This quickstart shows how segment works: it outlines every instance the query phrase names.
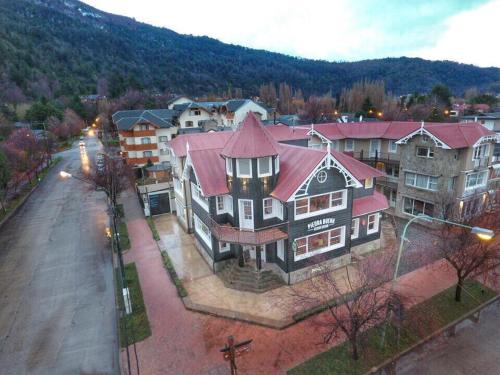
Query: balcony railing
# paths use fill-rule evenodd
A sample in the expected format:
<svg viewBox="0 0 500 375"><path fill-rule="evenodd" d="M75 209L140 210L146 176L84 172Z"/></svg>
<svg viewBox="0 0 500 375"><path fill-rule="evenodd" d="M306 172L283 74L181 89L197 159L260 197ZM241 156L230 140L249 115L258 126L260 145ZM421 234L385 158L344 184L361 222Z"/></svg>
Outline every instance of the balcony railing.
<svg viewBox="0 0 500 375"><path fill-rule="evenodd" d="M479 157L481 158L477 158L473 159L473 167L476 171L476 169L480 169L488 167L489 163L489 157Z"/></svg>
<svg viewBox="0 0 500 375"><path fill-rule="evenodd" d="M355 152L349 153L356 159L361 160L359 161L368 160L372 161L393 162L397 163L401 160L397 153L382 153L377 150L373 151L368 151L362 150L359 152Z"/></svg>
<svg viewBox="0 0 500 375"><path fill-rule="evenodd" d="M208 225L213 235L221 242L245 245L257 246L275 242L281 240L288 238L288 234L281 229L289 223L285 222L274 226L270 226L253 230L234 227L229 223L220 224L210 217Z"/></svg>

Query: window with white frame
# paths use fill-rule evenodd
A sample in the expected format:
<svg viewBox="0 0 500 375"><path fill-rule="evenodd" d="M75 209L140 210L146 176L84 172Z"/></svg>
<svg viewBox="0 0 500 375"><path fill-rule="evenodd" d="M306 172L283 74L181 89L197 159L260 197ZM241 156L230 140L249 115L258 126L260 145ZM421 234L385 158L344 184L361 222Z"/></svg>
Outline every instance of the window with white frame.
<svg viewBox="0 0 500 375"><path fill-rule="evenodd" d="M367 227L367 234L370 234L378 232L379 226L379 214L377 213L369 215L368 214Z"/></svg>
<svg viewBox="0 0 500 375"><path fill-rule="evenodd" d="M141 144L151 144L151 138L149 137L145 137L141 138Z"/></svg>
<svg viewBox="0 0 500 375"><path fill-rule="evenodd" d="M219 242L219 252L222 253L230 251L230 244L225 242Z"/></svg>
<svg viewBox="0 0 500 375"><path fill-rule="evenodd" d="M278 173L280 171L280 167L279 156L277 155L274 160L275 168L275 173Z"/></svg>
<svg viewBox="0 0 500 375"><path fill-rule="evenodd" d="M168 142L168 136L159 136L159 142Z"/></svg>
<svg viewBox="0 0 500 375"><path fill-rule="evenodd" d="M226 158L226 171L227 175L233 176L233 170L232 159L230 158Z"/></svg>
<svg viewBox="0 0 500 375"><path fill-rule="evenodd" d="M258 177L262 177L271 176L272 174L272 158L270 157L266 157L262 158L258 158Z"/></svg>
<svg viewBox="0 0 500 375"><path fill-rule="evenodd" d="M251 159L237 159L237 175L238 177L247 178L251 178L252 176L252 168Z"/></svg>
<svg viewBox="0 0 500 375"><path fill-rule="evenodd" d="M476 159L481 159L489 155L489 144L483 144L473 148L473 160Z"/></svg>
<svg viewBox="0 0 500 375"><path fill-rule="evenodd" d="M148 130L149 130L149 125L139 125L139 127L141 131Z"/></svg>
<svg viewBox="0 0 500 375"><path fill-rule="evenodd" d="M191 181L191 186L192 196L195 201L207 211L209 206L208 201L202 194L201 188L197 185L192 182Z"/></svg>
<svg viewBox="0 0 500 375"><path fill-rule="evenodd" d="M295 219L303 218L317 215L346 208L347 198L347 189L334 192L296 199L295 202Z"/></svg>
<svg viewBox="0 0 500 375"><path fill-rule="evenodd" d="M350 151L354 151L354 139L345 139L345 145L344 150L350 152Z"/></svg>
<svg viewBox="0 0 500 375"><path fill-rule="evenodd" d="M195 214L193 214L194 219L195 229L196 232L207 246L211 249L212 247L212 241L211 232L207 225Z"/></svg>
<svg viewBox="0 0 500 375"><path fill-rule="evenodd" d="M405 172L405 185L423 189L437 191L438 187L438 178L436 177L409 172Z"/></svg>
<svg viewBox="0 0 500 375"><path fill-rule="evenodd" d="M185 121L185 127L192 127L194 126L193 121Z"/></svg>
<svg viewBox="0 0 500 375"><path fill-rule="evenodd" d="M389 140L388 151L391 153L396 153L397 151L397 145L396 141L392 140Z"/></svg>
<svg viewBox="0 0 500 375"><path fill-rule="evenodd" d="M429 158L433 158L434 156L434 152L432 148L428 147L417 147L416 150L417 150L416 154L418 157Z"/></svg>
<svg viewBox="0 0 500 375"><path fill-rule="evenodd" d="M351 231L351 239L357 239L359 235L359 218L354 218L353 220L352 218Z"/></svg>
<svg viewBox="0 0 500 375"><path fill-rule="evenodd" d="M466 176L465 189L466 190L472 190L478 188L484 187L487 183L487 179L488 171L483 171L479 172L471 173Z"/></svg>
<svg viewBox="0 0 500 375"><path fill-rule="evenodd" d="M227 213L233 216L233 207L232 196L226 194L226 195L217 196L216 199L216 206L217 214L222 214Z"/></svg>
<svg viewBox="0 0 500 375"><path fill-rule="evenodd" d="M429 216L433 216L434 210L434 205L431 203L408 197L404 197L403 206L403 211L407 214L416 216L422 214L428 215Z"/></svg>
<svg viewBox="0 0 500 375"><path fill-rule="evenodd" d="M284 241L282 240L280 240L276 242L277 246L277 256L280 260L284 261Z"/></svg>
<svg viewBox="0 0 500 375"><path fill-rule="evenodd" d="M373 188L373 178L371 177L369 177L365 179L364 185L365 189Z"/></svg>
<svg viewBox="0 0 500 375"><path fill-rule="evenodd" d="M306 236L302 237L296 239L296 250L294 256L295 261L343 247L345 244L345 226L332 229Z"/></svg>
<svg viewBox="0 0 500 375"><path fill-rule="evenodd" d="M274 216L273 209L273 199L271 198L266 198L264 199L263 200L263 218L266 219L270 218Z"/></svg>
<svg viewBox="0 0 500 375"><path fill-rule="evenodd" d="M143 157L152 157L153 155L152 151L144 151L143 153Z"/></svg>
<svg viewBox="0 0 500 375"><path fill-rule="evenodd" d="M182 185L181 181L177 178L173 178L174 190L177 194L183 197L184 196L183 192Z"/></svg>

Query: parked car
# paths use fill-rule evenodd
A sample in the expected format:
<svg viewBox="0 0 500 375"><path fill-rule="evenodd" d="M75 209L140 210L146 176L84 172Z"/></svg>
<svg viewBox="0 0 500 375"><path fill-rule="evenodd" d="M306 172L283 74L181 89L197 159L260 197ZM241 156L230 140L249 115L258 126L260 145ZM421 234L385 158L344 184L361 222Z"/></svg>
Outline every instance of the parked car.
<svg viewBox="0 0 500 375"><path fill-rule="evenodd" d="M80 140L79 145L81 147L85 147L85 142L82 140Z"/></svg>

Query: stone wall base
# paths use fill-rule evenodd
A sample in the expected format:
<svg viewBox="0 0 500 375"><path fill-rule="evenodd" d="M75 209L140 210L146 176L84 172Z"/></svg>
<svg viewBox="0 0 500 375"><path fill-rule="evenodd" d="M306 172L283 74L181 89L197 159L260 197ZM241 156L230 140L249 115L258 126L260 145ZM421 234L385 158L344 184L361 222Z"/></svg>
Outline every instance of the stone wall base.
<svg viewBox="0 0 500 375"><path fill-rule="evenodd" d="M224 260L216 262L213 260L200 243L197 238L193 235L196 249L202 257L207 263L210 267L211 270L215 273L221 271L230 260Z"/></svg>
<svg viewBox="0 0 500 375"><path fill-rule="evenodd" d="M377 239L372 241L355 246L351 248L351 253L354 255L358 256L366 254L370 252L375 251L381 248L381 239Z"/></svg>
<svg viewBox="0 0 500 375"><path fill-rule="evenodd" d="M333 270L338 268L343 267L351 263L351 254L349 253L342 256L338 257L322 262L319 264L306 267L296 271L294 271L289 274L290 280L290 284L294 284L311 278L325 272L329 272ZM288 279L283 279L287 282L288 282Z"/></svg>

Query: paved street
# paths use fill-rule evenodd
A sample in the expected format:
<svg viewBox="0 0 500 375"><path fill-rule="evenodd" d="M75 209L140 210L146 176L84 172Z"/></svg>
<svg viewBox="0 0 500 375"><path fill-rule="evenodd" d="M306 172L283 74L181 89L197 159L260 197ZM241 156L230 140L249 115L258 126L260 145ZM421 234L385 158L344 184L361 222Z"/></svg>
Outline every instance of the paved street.
<svg viewBox="0 0 500 375"><path fill-rule="evenodd" d="M64 158L49 174L14 218L0 230L0 374L118 374L116 318L114 299L112 258L104 233L107 222L105 195L74 179L61 180L57 173L63 169L76 175L82 167L88 167L89 157L76 147L61 154ZM94 153L98 147L94 139L87 140L89 153Z"/></svg>
<svg viewBox="0 0 500 375"><path fill-rule="evenodd" d="M398 365L398 374L405 375L418 375L422 374L433 375L449 374L458 375L484 375L499 374L500 352L500 309L497 302L481 313L480 324L475 324L468 322L466 327L458 331L455 337L437 341L432 347L425 350L420 355L408 357Z"/></svg>

